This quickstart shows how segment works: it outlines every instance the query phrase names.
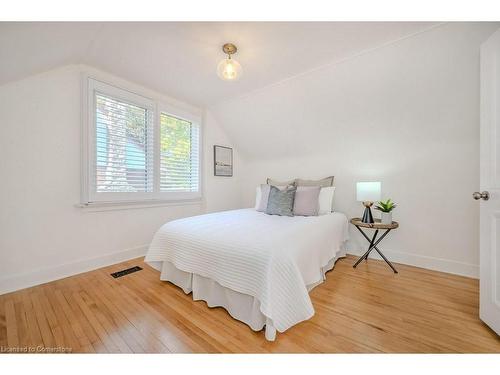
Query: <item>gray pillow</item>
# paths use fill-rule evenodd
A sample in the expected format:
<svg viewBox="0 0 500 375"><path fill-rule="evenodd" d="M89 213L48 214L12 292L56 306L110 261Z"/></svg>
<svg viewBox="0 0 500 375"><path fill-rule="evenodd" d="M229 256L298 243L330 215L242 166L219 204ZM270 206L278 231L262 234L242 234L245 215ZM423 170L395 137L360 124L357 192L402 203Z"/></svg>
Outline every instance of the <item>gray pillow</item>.
<svg viewBox="0 0 500 375"><path fill-rule="evenodd" d="M259 204L257 206L256 210L260 212L266 212L268 203L270 189L271 185L265 184L261 184L260 186L261 192L261 196ZM286 185L282 186L274 186L281 190L283 190L287 188L288 187L293 187L293 185Z"/></svg>
<svg viewBox="0 0 500 375"><path fill-rule="evenodd" d="M297 188L295 196L293 210L293 214L297 216L318 216L319 206L319 196L321 188L320 186L301 186Z"/></svg>
<svg viewBox="0 0 500 375"><path fill-rule="evenodd" d="M266 182L268 185L277 186L281 186L296 185L296 181L295 180L285 181L284 182L278 181L268 178L267 178Z"/></svg>
<svg viewBox="0 0 500 375"><path fill-rule="evenodd" d="M297 179L296 181L296 185L299 186L315 186L326 187L333 186L333 184L334 176L330 176L319 180L309 180Z"/></svg>
<svg viewBox="0 0 500 375"><path fill-rule="evenodd" d="M268 203L266 213L272 215L289 216L293 216L293 209L296 190L296 187L289 187L283 190L281 190L274 186L271 186L270 189Z"/></svg>

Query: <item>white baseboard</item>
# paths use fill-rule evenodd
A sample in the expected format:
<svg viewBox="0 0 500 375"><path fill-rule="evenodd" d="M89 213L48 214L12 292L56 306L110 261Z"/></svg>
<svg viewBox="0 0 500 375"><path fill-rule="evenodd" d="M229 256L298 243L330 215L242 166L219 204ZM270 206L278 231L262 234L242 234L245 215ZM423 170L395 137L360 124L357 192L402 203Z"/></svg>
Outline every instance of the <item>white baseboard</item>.
<svg viewBox="0 0 500 375"><path fill-rule="evenodd" d="M38 270L33 272L7 277L0 280L0 295L18 290L45 283L81 273L86 272L142 256L146 255L147 245L144 245L113 253L110 253L97 257L78 261L73 263L63 264L48 268Z"/></svg>
<svg viewBox="0 0 500 375"><path fill-rule="evenodd" d="M143 245L122 251L109 254L76 262L38 270L34 272L22 274L0 279L0 295L22 289L60 279L114 264L146 255L147 245ZM479 266L477 265L438 258L395 251L389 250L383 250L384 254L391 262L398 263L454 274L475 278L479 278ZM350 249L346 253L358 256L362 254L366 250L360 251ZM382 259L375 251L370 254L370 258Z"/></svg>
<svg viewBox="0 0 500 375"><path fill-rule="evenodd" d="M460 275L478 279L479 277L479 265L432 257L395 251L382 249L381 250L388 260L395 263L399 263L437 271ZM359 251L357 250L348 250L346 253L358 256L362 255L366 250ZM369 258L382 259L376 251L372 251Z"/></svg>

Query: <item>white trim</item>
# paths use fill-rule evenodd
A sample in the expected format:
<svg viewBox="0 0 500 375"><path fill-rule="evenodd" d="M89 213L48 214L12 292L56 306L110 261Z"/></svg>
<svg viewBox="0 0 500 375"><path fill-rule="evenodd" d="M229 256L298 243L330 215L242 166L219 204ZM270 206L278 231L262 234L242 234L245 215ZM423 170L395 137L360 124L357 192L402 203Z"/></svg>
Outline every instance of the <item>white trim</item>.
<svg viewBox="0 0 500 375"><path fill-rule="evenodd" d="M477 279L479 278L479 265L440 258L422 255L408 253L391 250L387 250L382 248L380 249L389 261L422 268L469 277ZM363 254L367 249L361 251L355 250L348 250L347 253L352 255L359 256ZM370 259L372 258L382 260L382 258L374 250L370 255ZM389 267L388 268L388 272L392 272ZM395 264L396 269L399 268Z"/></svg>
<svg viewBox="0 0 500 375"><path fill-rule="evenodd" d="M89 76L88 78L89 90L88 94L93 96L94 92L93 91L106 95L108 95L117 100L136 106L147 109L154 110L155 103L155 99L148 97L148 95L140 92L136 92L116 84L111 83ZM94 108L91 108L93 113Z"/></svg>
<svg viewBox="0 0 500 375"><path fill-rule="evenodd" d="M92 66L80 64L78 66L81 72L94 79L115 86L124 90L140 94L142 96L166 103L177 108L181 108L190 113L201 115L203 111L201 108L189 103L184 102L171 97L157 91L152 90L148 88L119 77L107 72L98 69Z"/></svg>
<svg viewBox="0 0 500 375"><path fill-rule="evenodd" d="M118 202L120 201L112 202L95 202L84 204L78 204L74 206L80 208L81 208L88 212L97 212L119 210L140 209L144 208L163 207L168 206L201 205L204 203L201 197L193 199L185 200L144 200L134 201Z"/></svg>
<svg viewBox="0 0 500 375"><path fill-rule="evenodd" d="M148 245L143 245L121 251L106 254L101 256L70 263L63 264L52 267L41 269L34 272L21 274L0 279L0 295L22 289L42 284L67 277L90 271L132 259L144 256L146 253Z"/></svg>
<svg viewBox="0 0 500 375"><path fill-rule="evenodd" d="M81 73L80 87L81 97L81 106L80 110L81 124L81 158L80 162L81 166L80 170L81 178L80 182L81 186L80 202L82 203L90 201L89 196L89 178L90 174L89 165L89 135L88 126L89 122L88 113L88 109L90 106L88 102L88 83L89 77L87 73Z"/></svg>

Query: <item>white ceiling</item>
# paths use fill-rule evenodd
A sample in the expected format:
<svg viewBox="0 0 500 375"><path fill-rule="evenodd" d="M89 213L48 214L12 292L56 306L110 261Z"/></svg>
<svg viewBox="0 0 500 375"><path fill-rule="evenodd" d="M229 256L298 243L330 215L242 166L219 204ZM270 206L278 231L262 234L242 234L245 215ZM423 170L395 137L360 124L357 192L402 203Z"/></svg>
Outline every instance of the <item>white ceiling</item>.
<svg viewBox="0 0 500 375"><path fill-rule="evenodd" d="M249 92L328 63L341 60L364 51L432 27L436 23L420 22L276 22L269 23L258 22L193 22L129 23L106 22L102 23L0 23L0 84L69 63L85 63L193 104L207 106L224 99ZM226 82L219 79L214 71L218 61L224 57L220 47L226 42L236 43L239 50L235 57L243 67L243 75L238 82Z"/></svg>

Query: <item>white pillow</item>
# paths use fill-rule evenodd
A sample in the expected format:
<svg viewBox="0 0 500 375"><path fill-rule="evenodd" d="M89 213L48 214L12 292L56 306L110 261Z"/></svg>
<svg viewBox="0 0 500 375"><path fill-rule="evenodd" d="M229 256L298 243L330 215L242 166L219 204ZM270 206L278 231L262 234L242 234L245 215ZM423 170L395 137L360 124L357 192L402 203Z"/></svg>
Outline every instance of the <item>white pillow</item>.
<svg viewBox="0 0 500 375"><path fill-rule="evenodd" d="M322 187L320 191L319 198L318 197L319 208L318 215L322 215L327 214L332 212L333 208L333 201L335 189L335 187L331 186L333 187Z"/></svg>
<svg viewBox="0 0 500 375"><path fill-rule="evenodd" d="M257 210L260 204L261 198L262 196L261 187L260 185L256 188L256 192L255 209Z"/></svg>

